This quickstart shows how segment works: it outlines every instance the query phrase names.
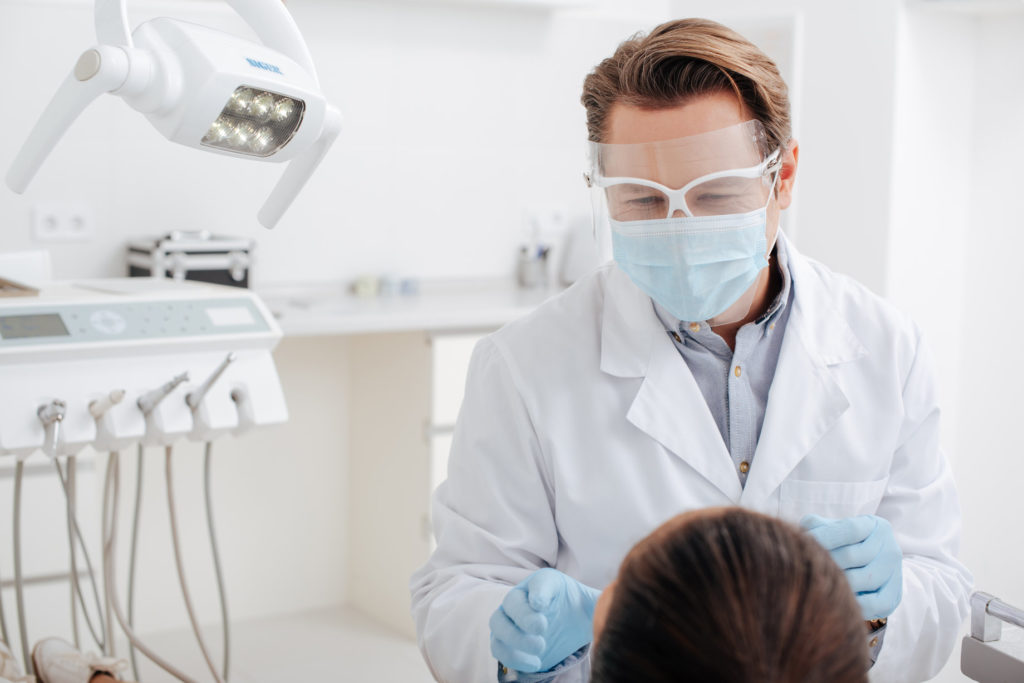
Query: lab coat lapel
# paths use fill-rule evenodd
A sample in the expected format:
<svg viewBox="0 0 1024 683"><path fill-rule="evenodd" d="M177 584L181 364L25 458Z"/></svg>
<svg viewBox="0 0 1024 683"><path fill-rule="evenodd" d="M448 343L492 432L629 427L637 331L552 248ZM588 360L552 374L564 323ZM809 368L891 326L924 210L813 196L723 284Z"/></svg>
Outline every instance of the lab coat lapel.
<svg viewBox="0 0 1024 683"><path fill-rule="evenodd" d="M691 372L672 343L655 313L650 299L631 282L617 267L609 273L602 323L601 369L606 373L621 377L644 377L643 382L627 413L628 420L683 460L719 489L734 503L740 499L741 487L730 457L712 416Z"/></svg>
<svg viewBox="0 0 1024 683"><path fill-rule="evenodd" d="M833 374L831 367L860 357L867 352L846 321L837 313L818 272L787 242L794 293L793 304L770 391L764 421L750 472L740 501L744 506L755 507L769 497L849 407L849 402Z"/></svg>

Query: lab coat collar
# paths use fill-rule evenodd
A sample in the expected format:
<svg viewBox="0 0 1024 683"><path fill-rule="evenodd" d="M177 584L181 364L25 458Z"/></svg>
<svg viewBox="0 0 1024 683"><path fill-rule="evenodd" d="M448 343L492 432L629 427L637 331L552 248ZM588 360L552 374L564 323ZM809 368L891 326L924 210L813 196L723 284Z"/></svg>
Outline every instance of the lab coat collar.
<svg viewBox="0 0 1024 683"><path fill-rule="evenodd" d="M616 264L610 264L605 293L601 338L601 370L611 375L619 377L642 377L648 374L653 346L662 338L666 337L665 331L654 311L650 297L632 283L627 275Z"/></svg>
<svg viewBox="0 0 1024 683"><path fill-rule="evenodd" d="M779 232L779 241L784 242L790 264L790 271L795 289L794 315L797 319L796 327L800 330L807 351L815 360L816 364L826 366L836 365L862 357L868 352L847 321L836 308L836 302L820 274L808 259L802 256L784 234ZM786 325L792 329L793 319Z"/></svg>
<svg viewBox="0 0 1024 683"><path fill-rule="evenodd" d="M838 310L831 291L816 268L788 244L794 287L794 308L790 315L769 395L765 417L750 472L740 502L747 507L761 507L801 461L850 406L849 401L833 374L832 366L856 360L866 354L867 350Z"/></svg>
<svg viewBox="0 0 1024 683"><path fill-rule="evenodd" d="M734 504L739 501L742 489L730 457L710 411L689 368L679 354L654 309L651 299L632 283L620 269L612 265L606 285L601 337L601 369L610 375L626 378L642 377L643 381L627 412L628 421L683 460L724 494L723 504Z"/></svg>
<svg viewBox="0 0 1024 683"><path fill-rule="evenodd" d="M687 462L724 493L731 502L756 505L770 495L850 405L828 367L858 358L867 352L847 322L840 316L820 275L779 232L779 238L788 252L794 300L770 394L765 420L746 488L741 487L734 465L695 379L671 342L649 299L618 267L610 266L604 301L601 337L601 371L617 377L644 377L644 381L627 414L628 420Z"/></svg>

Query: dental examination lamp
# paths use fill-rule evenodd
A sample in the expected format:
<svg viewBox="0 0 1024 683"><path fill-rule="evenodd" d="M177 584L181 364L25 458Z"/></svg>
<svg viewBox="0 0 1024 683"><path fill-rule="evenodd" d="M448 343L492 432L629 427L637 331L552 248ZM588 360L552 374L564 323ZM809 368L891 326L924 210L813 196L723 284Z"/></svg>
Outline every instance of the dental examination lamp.
<svg viewBox="0 0 1024 683"><path fill-rule="evenodd" d="M95 15L98 44L84 52L41 116L6 175L7 184L17 193L23 192L64 133L90 103L104 93L116 94L147 117L166 139L191 147L239 158L275 162L290 162L257 217L266 228L274 227L324 157L340 132L341 114L323 97L310 53L294 21L280 0L226 0L260 38L262 45L208 27L164 17L146 21L130 33L124 0L96 0Z"/></svg>

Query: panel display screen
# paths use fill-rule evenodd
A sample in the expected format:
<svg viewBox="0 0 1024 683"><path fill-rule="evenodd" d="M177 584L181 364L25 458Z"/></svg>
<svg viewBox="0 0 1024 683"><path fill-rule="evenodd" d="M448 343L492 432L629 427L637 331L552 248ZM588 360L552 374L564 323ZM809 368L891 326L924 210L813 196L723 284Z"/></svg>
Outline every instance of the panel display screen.
<svg viewBox="0 0 1024 683"><path fill-rule="evenodd" d="M244 307L239 306L237 307L227 307L207 308L205 311L207 316L213 325L217 327L251 325L255 322L249 309Z"/></svg>
<svg viewBox="0 0 1024 683"><path fill-rule="evenodd" d="M0 339L10 339L44 337L69 336L69 332L59 314L30 314L32 315L0 316Z"/></svg>

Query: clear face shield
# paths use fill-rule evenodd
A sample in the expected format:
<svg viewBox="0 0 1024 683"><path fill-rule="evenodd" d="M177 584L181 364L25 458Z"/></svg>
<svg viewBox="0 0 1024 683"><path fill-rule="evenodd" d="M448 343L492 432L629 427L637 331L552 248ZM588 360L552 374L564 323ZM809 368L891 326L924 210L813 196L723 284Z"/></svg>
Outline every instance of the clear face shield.
<svg viewBox="0 0 1024 683"><path fill-rule="evenodd" d="M767 241L767 209L780 165L779 150L769 152L767 136L760 121L748 122L694 136L648 143L626 144L590 143L591 168L586 178L592 190L596 230L610 229L615 260L637 285L682 321L706 321L715 326L740 320L748 314L755 294L769 275L766 258L774 244Z"/></svg>

